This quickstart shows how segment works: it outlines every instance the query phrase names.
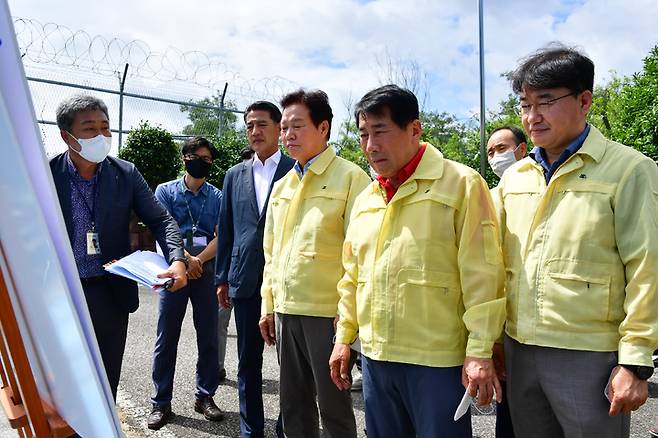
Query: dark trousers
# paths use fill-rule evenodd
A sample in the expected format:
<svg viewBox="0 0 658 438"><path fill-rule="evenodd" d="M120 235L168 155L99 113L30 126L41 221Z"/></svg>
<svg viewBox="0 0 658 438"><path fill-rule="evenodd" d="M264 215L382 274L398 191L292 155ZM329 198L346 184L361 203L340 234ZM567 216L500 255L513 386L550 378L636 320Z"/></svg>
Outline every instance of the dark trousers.
<svg viewBox="0 0 658 438"><path fill-rule="evenodd" d="M264 438L264 417L262 393L262 367L264 342L261 336L258 324L261 311L261 296L257 293L248 298L232 298L237 335L238 363L238 372L237 379L239 396L241 436L245 438Z"/></svg>
<svg viewBox="0 0 658 438"><path fill-rule="evenodd" d="M196 399L214 396L219 383L218 346L218 303L214 286L212 272L204 272L203 276L196 280L189 280L186 287L175 292L163 290L159 292L159 313L152 374L155 390L152 400L153 405L164 406L171 404L178 343L188 301L192 303L193 320L197 338L198 357L196 368Z"/></svg>
<svg viewBox="0 0 658 438"><path fill-rule="evenodd" d="M366 426L368 438L394 438L407 437L430 438L468 438L472 437L470 412L468 412L457 421L453 420L455 411L461 400L465 390L461 383L461 366L442 368L373 360L362 355L362 371Z"/></svg>
<svg viewBox="0 0 658 438"><path fill-rule="evenodd" d="M320 438L319 420L322 420L323 438L356 438L356 425L352 405L350 391L339 391L330 378L329 360L333 347L332 339L334 334L333 318L283 314L275 313L275 319L277 348L280 365L280 405L284 432L287 438Z"/></svg>
<svg viewBox="0 0 658 438"><path fill-rule="evenodd" d="M98 345L113 397L115 401L120 377L122 361L126 343L129 314L117 301L117 297L121 296L122 291L115 291L106 278L97 282L89 284L83 283L83 289Z"/></svg>
<svg viewBox="0 0 658 438"><path fill-rule="evenodd" d="M507 378L507 392L515 433L522 438L582 438L586 437L611 438L630 437L630 414L621 413L614 417L608 415L610 404L603 394L612 369L617 365L617 352L598 352L563 349L522 344L505 335L505 354Z"/></svg>
<svg viewBox="0 0 658 438"><path fill-rule="evenodd" d="M509 407L509 404L507 400L507 394L504 381L501 381L502 392L502 401L496 404L496 417L495 434L496 438L515 438Z"/></svg>

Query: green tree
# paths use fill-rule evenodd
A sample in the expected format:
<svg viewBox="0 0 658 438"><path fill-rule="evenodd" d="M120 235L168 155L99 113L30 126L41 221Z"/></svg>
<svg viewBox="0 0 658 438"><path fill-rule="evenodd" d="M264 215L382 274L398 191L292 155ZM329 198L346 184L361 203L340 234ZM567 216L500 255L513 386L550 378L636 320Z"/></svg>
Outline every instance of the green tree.
<svg viewBox="0 0 658 438"><path fill-rule="evenodd" d="M430 143L441 151L445 158L455 161L473 168L479 171L479 131L471 126L461 122L453 115L445 112L440 113L436 112L421 112L420 117L423 130L421 137L421 141L426 141Z"/></svg>
<svg viewBox="0 0 658 438"><path fill-rule="evenodd" d="M349 119L342 122L338 141L332 143L331 145L335 148L337 155L360 166L366 173L369 173L370 169L366 158L361 150L357 127L355 122Z"/></svg>
<svg viewBox="0 0 658 438"><path fill-rule="evenodd" d="M445 149L444 145L454 140L455 137L460 138L464 133L464 129L463 125L459 123L454 115L444 112L439 112L421 112L420 117L422 128L421 141L426 141L441 149Z"/></svg>
<svg viewBox="0 0 658 438"><path fill-rule="evenodd" d="M133 163L144 177L153 191L158 184L174 179L179 175L181 170L180 149L169 132L160 127L152 126L146 121L141 121L137 128L130 131L127 137L126 142L119 152L119 157Z"/></svg>
<svg viewBox="0 0 658 438"><path fill-rule="evenodd" d="M638 150L658 163L658 44L652 48L649 54L644 60L643 71L635 74L624 82L618 95L612 98L613 117L610 121L610 137L615 140Z"/></svg>
<svg viewBox="0 0 658 438"><path fill-rule="evenodd" d="M213 144L217 148L219 153L218 157L214 162L207 181L216 186L217 188L222 189L225 175L229 168L240 162L240 153L244 148L249 147L245 130L227 129L220 138L215 135L210 135L207 137Z"/></svg>
<svg viewBox="0 0 658 438"><path fill-rule="evenodd" d="M219 130L221 95L213 95L215 96L206 97L195 103L201 105L209 106L214 108L200 108L195 106L183 105L180 108L181 112L187 113L190 123L183 128L182 133L188 135L192 135L208 137L218 134ZM238 118L235 112L227 111L231 109L235 110L237 106L232 102L227 100L223 114L223 123L222 132L229 130L234 129Z"/></svg>
<svg viewBox="0 0 658 438"><path fill-rule="evenodd" d="M237 128L238 122L238 116L233 112L224 110L222 136L218 136L220 113L219 109L222 96L214 95L200 100L195 103L214 107L212 108L202 108L191 106L181 106L181 111L187 113L190 123L183 128L182 134L202 136L208 139L218 149L219 155L212 167L207 181L221 189L225 175L228 169L239 162L241 150L249 146L244 128ZM235 103L229 101L225 103L225 109L236 109Z"/></svg>
<svg viewBox="0 0 658 438"><path fill-rule="evenodd" d="M613 73L612 79L604 85L596 85L593 92L593 102L588 114L588 122L595 126L601 131L603 135L609 138L613 137L612 124L619 116L619 110L618 99L623 83L622 79L618 77Z"/></svg>

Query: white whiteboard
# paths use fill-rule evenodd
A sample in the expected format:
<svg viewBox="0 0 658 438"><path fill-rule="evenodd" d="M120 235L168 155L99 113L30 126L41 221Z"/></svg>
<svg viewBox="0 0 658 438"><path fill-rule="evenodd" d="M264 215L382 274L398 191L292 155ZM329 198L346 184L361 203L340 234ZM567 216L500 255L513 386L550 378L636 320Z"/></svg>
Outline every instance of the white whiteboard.
<svg viewBox="0 0 658 438"><path fill-rule="evenodd" d="M94 335L49 167L39 133L16 41L10 12L6 0L0 0L0 152L0 240L6 257L0 261L31 366L41 397L55 406L59 414L83 437L123 437Z"/></svg>

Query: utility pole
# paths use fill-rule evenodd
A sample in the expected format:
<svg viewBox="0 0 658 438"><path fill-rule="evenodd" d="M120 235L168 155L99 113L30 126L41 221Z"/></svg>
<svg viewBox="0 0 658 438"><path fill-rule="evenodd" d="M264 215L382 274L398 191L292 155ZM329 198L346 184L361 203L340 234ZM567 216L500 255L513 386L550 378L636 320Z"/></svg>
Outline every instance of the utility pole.
<svg viewBox="0 0 658 438"><path fill-rule="evenodd" d="M220 101L219 119L218 136L220 138L221 138L223 133L224 119L224 103L228 85L226 81Z"/></svg>

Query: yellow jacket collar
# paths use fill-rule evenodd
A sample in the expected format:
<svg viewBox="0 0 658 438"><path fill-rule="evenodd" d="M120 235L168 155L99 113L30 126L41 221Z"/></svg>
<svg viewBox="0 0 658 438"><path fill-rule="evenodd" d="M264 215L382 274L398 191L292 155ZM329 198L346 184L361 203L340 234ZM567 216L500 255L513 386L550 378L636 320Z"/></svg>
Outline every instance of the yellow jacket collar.
<svg viewBox="0 0 658 438"><path fill-rule="evenodd" d="M401 184L395 196L391 202L403 198L416 191L417 185L416 180L425 179L441 179L444 169L444 158L441 152L428 142L421 142L421 144L426 146L425 151L415 171L405 182ZM383 190L376 179L370 186L373 193Z"/></svg>
<svg viewBox="0 0 658 438"><path fill-rule="evenodd" d="M590 124L590 131L582 146L573 156L576 156L581 154L590 156L596 163L600 162L605 152L607 145L607 140L597 128ZM527 156L518 162L519 163L512 166L518 166L520 171L525 171L531 168L537 168L541 169L541 165L528 156Z"/></svg>
<svg viewBox="0 0 658 438"><path fill-rule="evenodd" d="M444 158L441 152L428 142L421 142L421 144L426 146L425 151L414 173L409 178L409 180L416 179L438 179L442 177L444 166Z"/></svg>
<svg viewBox="0 0 658 438"><path fill-rule="evenodd" d="M581 148L575 154L585 154L590 156L595 162L599 163L605 153L607 142L606 138L603 135L597 128L590 124L590 131Z"/></svg>
<svg viewBox="0 0 658 438"><path fill-rule="evenodd" d="M329 166L336 156L335 152L332 146L328 146L318 157L311 165L308 170L309 170L318 175L323 173Z"/></svg>

